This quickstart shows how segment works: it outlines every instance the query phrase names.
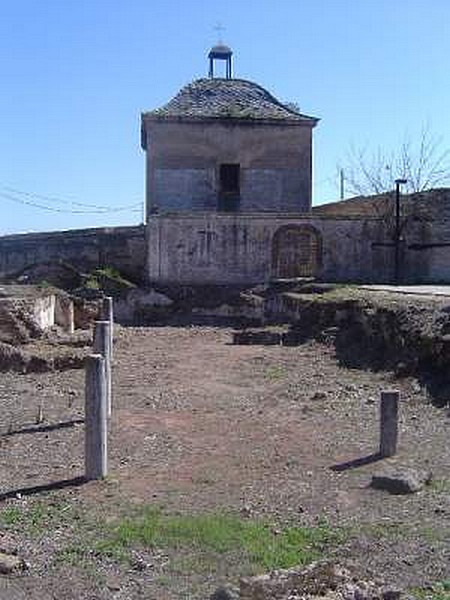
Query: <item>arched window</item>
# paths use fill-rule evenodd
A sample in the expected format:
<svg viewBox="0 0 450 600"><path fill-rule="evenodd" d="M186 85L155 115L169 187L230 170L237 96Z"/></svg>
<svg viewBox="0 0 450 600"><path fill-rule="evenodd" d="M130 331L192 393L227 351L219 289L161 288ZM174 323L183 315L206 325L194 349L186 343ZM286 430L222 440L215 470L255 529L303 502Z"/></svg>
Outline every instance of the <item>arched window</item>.
<svg viewBox="0 0 450 600"><path fill-rule="evenodd" d="M317 275L321 265L322 257L322 240L320 232L311 225L306 224L304 225L289 225L283 226L276 231L273 237L272 246L272 277L279 279L290 279L300 277L313 277Z"/></svg>

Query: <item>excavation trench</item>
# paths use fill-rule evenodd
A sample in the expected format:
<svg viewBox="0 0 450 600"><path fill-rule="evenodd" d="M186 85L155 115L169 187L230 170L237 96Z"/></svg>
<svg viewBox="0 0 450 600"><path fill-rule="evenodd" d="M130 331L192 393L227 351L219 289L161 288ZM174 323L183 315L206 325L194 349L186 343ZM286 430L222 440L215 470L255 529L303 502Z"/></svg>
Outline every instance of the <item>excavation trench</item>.
<svg viewBox="0 0 450 600"><path fill-rule="evenodd" d="M450 300L380 295L376 292L369 294L354 290L342 289L319 294L307 294L288 292L270 296L266 301L264 311L266 323L284 323L288 325L287 331L276 332L268 331L268 343L279 343L283 345L298 345L311 338L334 346L337 357L341 364L350 368L394 371L398 377L416 376L428 390L431 397L440 405L448 405L450 400ZM235 335L235 343L257 343L258 337L264 344L264 335L247 328Z"/></svg>
<svg viewBox="0 0 450 600"><path fill-rule="evenodd" d="M165 288L135 292L119 306L119 312L137 324L231 324L235 327L234 344L299 345L312 338L335 347L336 358L344 365L351 368L394 371L399 376L413 376L418 377L438 404L448 404L450 397L450 297L415 296L389 292L383 293L347 286L307 282L283 282L246 289L208 286Z"/></svg>
<svg viewBox="0 0 450 600"><path fill-rule="evenodd" d="M336 356L342 365L352 368L393 371L399 376L413 376L418 378L438 405L450 404L450 298L443 298L374 292L348 286L338 286L305 282L292 284L284 283L247 289L209 286L160 288L148 290L137 288L115 299L116 319L124 325L184 325L191 324L234 325L234 344L287 345L299 345L312 338L334 347ZM0 344L0 371L14 370L20 372L43 371L83 367L85 354L89 352L89 330L79 331L73 339L58 340L56 347L54 341L42 340L24 344ZM93 311L90 321L96 318Z"/></svg>

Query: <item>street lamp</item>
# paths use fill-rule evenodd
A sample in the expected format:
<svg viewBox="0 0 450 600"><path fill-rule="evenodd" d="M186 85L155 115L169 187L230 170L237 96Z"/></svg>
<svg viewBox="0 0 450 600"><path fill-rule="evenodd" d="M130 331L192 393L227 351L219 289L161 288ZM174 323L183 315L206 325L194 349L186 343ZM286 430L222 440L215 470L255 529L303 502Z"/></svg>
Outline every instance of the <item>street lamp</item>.
<svg viewBox="0 0 450 600"><path fill-rule="evenodd" d="M396 194L395 217L395 270L394 277L396 286L399 284L400 274L400 244L401 238L400 215L400 186L407 183L407 179L401 178L395 180L396 188Z"/></svg>

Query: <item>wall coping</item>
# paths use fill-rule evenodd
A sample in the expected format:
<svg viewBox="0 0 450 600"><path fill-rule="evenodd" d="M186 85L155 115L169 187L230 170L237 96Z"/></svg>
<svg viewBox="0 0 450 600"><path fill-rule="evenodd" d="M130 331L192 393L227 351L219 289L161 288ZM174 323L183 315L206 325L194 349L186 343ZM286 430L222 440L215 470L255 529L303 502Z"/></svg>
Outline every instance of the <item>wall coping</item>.
<svg viewBox="0 0 450 600"><path fill-rule="evenodd" d="M290 221L294 220L315 221L376 221L380 222L384 221L381 217L349 215L335 215L296 213L255 212L249 213L230 213L208 212L201 211L195 212L182 211L178 212L168 212L153 214L148 217L148 225L153 221L175 219L180 220L212 218L219 220L226 220L235 221L240 219L251 220L258 220L262 219L276 221L283 220Z"/></svg>
<svg viewBox="0 0 450 600"><path fill-rule="evenodd" d="M106 235L112 235L117 234L121 235L138 234L145 234L145 225L132 225L130 226L104 227L63 230L58 230L46 232L35 232L11 234L0 236L0 243L3 242L21 240L28 239L26 240L53 238L71 238L83 236L87 237L91 236Z"/></svg>

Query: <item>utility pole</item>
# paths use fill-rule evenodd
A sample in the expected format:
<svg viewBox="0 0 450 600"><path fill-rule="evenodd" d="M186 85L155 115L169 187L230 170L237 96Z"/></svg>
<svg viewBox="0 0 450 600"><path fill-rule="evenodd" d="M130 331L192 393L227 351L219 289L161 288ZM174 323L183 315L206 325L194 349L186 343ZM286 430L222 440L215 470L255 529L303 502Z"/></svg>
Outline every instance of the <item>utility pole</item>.
<svg viewBox="0 0 450 600"><path fill-rule="evenodd" d="M344 170L345 169L341 168L339 174L340 172L340 199L343 200L344 198L344 183L345 181Z"/></svg>
<svg viewBox="0 0 450 600"><path fill-rule="evenodd" d="M400 250L401 236L400 213L400 186L407 183L407 179L395 179L396 187L395 210L395 252L394 275L394 280L396 285L398 285L400 280Z"/></svg>

